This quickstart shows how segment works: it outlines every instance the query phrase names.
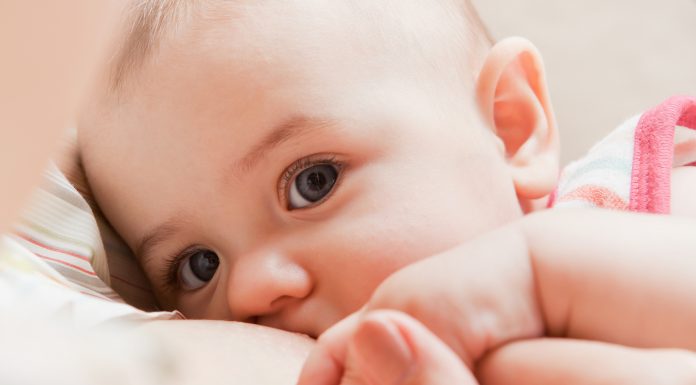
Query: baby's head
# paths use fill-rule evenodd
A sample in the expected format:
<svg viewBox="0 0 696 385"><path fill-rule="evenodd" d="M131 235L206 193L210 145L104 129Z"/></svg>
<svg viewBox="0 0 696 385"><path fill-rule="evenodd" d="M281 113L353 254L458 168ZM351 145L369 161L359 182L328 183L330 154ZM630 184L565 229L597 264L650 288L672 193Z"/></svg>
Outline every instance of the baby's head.
<svg viewBox="0 0 696 385"><path fill-rule="evenodd" d="M245 320L315 336L363 304L381 281L403 266L446 249L517 218L553 189L557 172L557 136L540 60L532 45L518 38L493 45L475 13L465 0L386 0L318 1L294 0L189 2L160 0L139 2L134 7L128 32L109 75L80 124L80 143L87 176L101 209L138 257L163 307L179 309L192 318Z"/></svg>

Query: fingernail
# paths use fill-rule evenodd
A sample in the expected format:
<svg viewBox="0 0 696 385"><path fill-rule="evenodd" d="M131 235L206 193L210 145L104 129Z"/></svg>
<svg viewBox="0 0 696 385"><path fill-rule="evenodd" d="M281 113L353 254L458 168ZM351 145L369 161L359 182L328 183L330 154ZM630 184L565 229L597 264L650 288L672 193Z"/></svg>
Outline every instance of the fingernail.
<svg viewBox="0 0 696 385"><path fill-rule="evenodd" d="M402 383L410 372L413 366L413 355L409 346L396 326L384 321L366 319L360 326L355 335L354 346L362 370L375 384L386 385L394 385Z"/></svg>

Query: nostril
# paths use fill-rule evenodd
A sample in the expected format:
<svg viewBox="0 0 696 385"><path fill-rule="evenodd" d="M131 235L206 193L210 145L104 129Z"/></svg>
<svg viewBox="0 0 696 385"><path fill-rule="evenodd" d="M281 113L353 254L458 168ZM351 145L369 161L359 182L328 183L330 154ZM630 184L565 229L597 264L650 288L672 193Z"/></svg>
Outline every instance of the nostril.
<svg viewBox="0 0 696 385"><path fill-rule="evenodd" d="M275 250L265 249L259 249L244 255L237 260L227 286L227 304L231 318L241 322L257 324L278 323L278 320L287 318L300 303L304 303L314 288L314 283L308 272L291 258Z"/></svg>

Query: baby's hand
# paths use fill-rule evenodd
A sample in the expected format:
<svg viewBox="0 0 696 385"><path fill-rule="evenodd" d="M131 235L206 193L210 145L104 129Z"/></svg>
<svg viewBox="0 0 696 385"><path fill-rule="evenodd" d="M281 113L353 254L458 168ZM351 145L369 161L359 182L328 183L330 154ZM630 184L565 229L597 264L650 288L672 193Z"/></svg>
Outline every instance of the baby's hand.
<svg viewBox="0 0 696 385"><path fill-rule="evenodd" d="M456 354L419 322L403 313L389 310L377 310L365 314L361 317L354 316L327 332L308 359L300 380L299 385L486 385L556 385L560 383L567 385L652 385L656 384L693 385L696 381L696 356L686 351L663 349L637 349L604 343L567 339L533 339L509 343L486 355L476 369L476 378Z"/></svg>
<svg viewBox="0 0 696 385"><path fill-rule="evenodd" d="M328 345L321 345L321 349L328 349L333 351L316 351L308 358L306 369L299 383L305 385L393 385L397 384L412 385L476 385L477 383L472 373L448 347L419 322L402 313L388 310L378 310L367 314L359 320L355 316L343 322L329 332L333 337ZM347 329L351 329L351 333L344 333ZM326 360L330 356L335 360Z"/></svg>
<svg viewBox="0 0 696 385"><path fill-rule="evenodd" d="M468 243L403 268L386 279L377 289L362 311L347 318L322 335L317 346L307 362L300 381L301 385L411 384L415 385L478 384L469 370L486 352L511 340L541 336L543 332L543 323L535 298L534 278L524 237L514 224Z"/></svg>
<svg viewBox="0 0 696 385"><path fill-rule="evenodd" d="M533 269L524 236L514 224L495 231L481 238L408 266L392 275L379 286L365 307L365 311L380 309L393 309L409 314L427 327L441 339L470 367L486 352L512 340L542 336L544 331L544 321L537 302Z"/></svg>

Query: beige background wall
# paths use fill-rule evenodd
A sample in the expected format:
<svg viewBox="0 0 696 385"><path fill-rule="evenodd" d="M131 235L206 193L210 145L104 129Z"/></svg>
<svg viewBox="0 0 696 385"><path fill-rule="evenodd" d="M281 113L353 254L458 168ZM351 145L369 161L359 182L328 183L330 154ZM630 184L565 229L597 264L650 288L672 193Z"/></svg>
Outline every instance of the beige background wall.
<svg viewBox="0 0 696 385"><path fill-rule="evenodd" d="M607 132L627 118L658 103L668 96L678 93L696 95L696 0L472 0L496 39L517 34L527 37L537 45L545 58L550 86L562 138L562 159L564 163L578 157Z"/></svg>

